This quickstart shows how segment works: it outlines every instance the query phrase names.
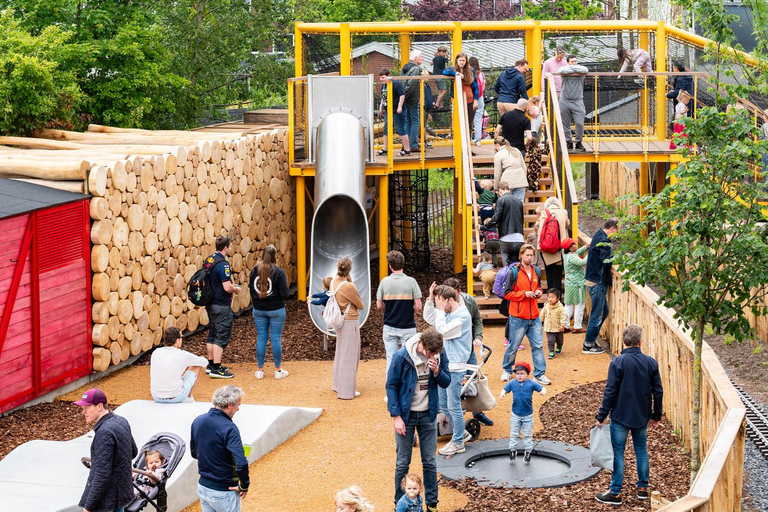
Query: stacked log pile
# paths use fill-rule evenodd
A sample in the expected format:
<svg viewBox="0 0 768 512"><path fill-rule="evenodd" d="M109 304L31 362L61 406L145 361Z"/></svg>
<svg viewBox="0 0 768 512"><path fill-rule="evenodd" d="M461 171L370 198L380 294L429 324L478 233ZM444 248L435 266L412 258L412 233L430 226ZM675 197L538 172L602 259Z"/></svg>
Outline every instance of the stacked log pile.
<svg viewBox="0 0 768 512"><path fill-rule="evenodd" d="M160 344L163 330L174 325L187 332L208 324L207 312L187 300L185 284L213 251L216 235L227 234L234 239L230 259L234 283L247 285L233 298L232 308L236 312L250 306L247 280L264 247L272 242L278 249L278 264L285 269L290 284L296 278L294 193L288 176L287 129L257 134L210 132L149 132L91 125L87 133L46 130L29 139L0 137L0 143L18 148L0 147L0 175L91 194L92 332L94 371L100 371Z"/></svg>

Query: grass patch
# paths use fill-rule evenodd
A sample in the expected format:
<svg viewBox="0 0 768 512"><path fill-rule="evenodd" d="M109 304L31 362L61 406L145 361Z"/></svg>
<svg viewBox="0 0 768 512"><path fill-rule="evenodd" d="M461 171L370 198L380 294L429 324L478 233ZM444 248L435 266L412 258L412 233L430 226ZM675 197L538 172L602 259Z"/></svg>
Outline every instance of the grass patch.
<svg viewBox="0 0 768 512"><path fill-rule="evenodd" d="M579 214L600 218L617 217L621 217L625 214L622 210L611 204L606 203L604 200L586 200L579 203Z"/></svg>
<svg viewBox="0 0 768 512"><path fill-rule="evenodd" d="M585 175L585 163L581 162L577 162L575 163L571 163L571 169L573 178L575 182L577 182L582 179Z"/></svg>
<svg viewBox="0 0 768 512"><path fill-rule="evenodd" d="M454 173L453 169L429 169L428 188L430 192L437 190L453 190Z"/></svg>

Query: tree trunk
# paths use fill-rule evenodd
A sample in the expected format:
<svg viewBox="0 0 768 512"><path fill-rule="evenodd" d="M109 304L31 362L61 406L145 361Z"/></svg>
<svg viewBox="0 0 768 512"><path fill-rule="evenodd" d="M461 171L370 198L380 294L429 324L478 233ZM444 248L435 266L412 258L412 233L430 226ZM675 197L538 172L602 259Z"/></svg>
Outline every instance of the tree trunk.
<svg viewBox="0 0 768 512"><path fill-rule="evenodd" d="M692 422L691 445L691 484L694 480L700 467L700 419L701 397L701 359L705 322L705 318L700 318L696 323L694 333L694 350L693 373L693 397Z"/></svg>

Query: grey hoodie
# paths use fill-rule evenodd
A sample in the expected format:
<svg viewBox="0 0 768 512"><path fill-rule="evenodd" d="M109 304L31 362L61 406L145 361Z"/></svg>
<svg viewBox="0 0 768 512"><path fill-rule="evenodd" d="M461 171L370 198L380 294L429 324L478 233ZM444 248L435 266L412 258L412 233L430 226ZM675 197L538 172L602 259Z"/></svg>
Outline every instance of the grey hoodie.
<svg viewBox="0 0 768 512"><path fill-rule="evenodd" d="M407 352L414 364L417 376L417 384L414 391L413 399L410 410L413 411L425 411L429 410L428 387L429 373L428 360L418 353L417 348L420 341L420 333L407 340L405 346ZM440 358L439 354L435 356L439 364Z"/></svg>
<svg viewBox="0 0 768 512"><path fill-rule="evenodd" d="M579 102L583 101L583 93L585 80L585 76L563 76L562 81L561 98L573 102ZM589 71L587 67L578 64L573 66L568 65L559 69L560 75L579 74L587 73Z"/></svg>

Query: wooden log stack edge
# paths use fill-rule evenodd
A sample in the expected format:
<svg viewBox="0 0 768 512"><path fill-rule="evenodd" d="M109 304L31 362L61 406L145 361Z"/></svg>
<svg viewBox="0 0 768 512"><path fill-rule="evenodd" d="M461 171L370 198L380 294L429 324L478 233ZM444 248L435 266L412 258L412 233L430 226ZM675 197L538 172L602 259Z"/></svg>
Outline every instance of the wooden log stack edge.
<svg viewBox="0 0 768 512"><path fill-rule="evenodd" d="M30 148L46 146L46 150L0 147L0 174L59 188L90 193L91 239L93 369L98 372L160 344L164 329L174 325L186 333L208 324L207 311L187 301L186 284L205 258L215 251L214 240L221 233L233 238L230 261L234 283L243 285L242 291L234 296L232 306L235 313L249 306L248 277L268 243L278 248L278 265L285 269L290 285L296 278L294 187L289 178L286 129L256 134L209 132L147 132L97 126L98 132L73 135L68 132L50 131L37 134L53 145L9 140L4 143ZM84 150L70 142L57 142L53 139L77 140L83 146L95 140L98 144ZM143 152L139 155L124 154L133 148Z"/></svg>

